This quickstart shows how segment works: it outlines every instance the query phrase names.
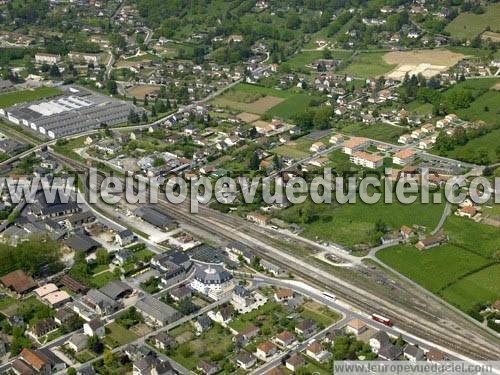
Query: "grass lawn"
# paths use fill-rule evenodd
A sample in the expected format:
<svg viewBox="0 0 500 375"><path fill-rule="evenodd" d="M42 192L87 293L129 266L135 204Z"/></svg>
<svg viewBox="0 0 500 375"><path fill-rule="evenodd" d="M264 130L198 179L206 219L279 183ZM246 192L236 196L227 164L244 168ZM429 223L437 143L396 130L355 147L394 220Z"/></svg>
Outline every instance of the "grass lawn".
<svg viewBox="0 0 500 375"><path fill-rule="evenodd" d="M445 299L464 311L468 311L477 303L485 303L483 302L493 303L500 298L500 264L496 264L466 276L450 286L442 290L439 294Z"/></svg>
<svg viewBox="0 0 500 375"><path fill-rule="evenodd" d="M278 154L282 156L286 156L291 157L298 160L303 159L309 156L309 153L298 149L294 146L291 146L286 144L277 147L272 150L271 151Z"/></svg>
<svg viewBox="0 0 500 375"><path fill-rule="evenodd" d="M265 113L268 115L286 120L292 118L297 114L304 112L309 106L312 100L320 98L304 94L297 94L274 106Z"/></svg>
<svg viewBox="0 0 500 375"><path fill-rule="evenodd" d="M8 309L12 306L16 305L17 304L17 300L13 298L6 295L4 297L0 298L0 312L2 312L7 309Z"/></svg>
<svg viewBox="0 0 500 375"><path fill-rule="evenodd" d="M284 90L280 90L257 85L250 84L244 83L239 83L228 91L225 93L237 92L256 93L264 95L277 97L284 98L288 98L294 95L292 92Z"/></svg>
<svg viewBox="0 0 500 375"><path fill-rule="evenodd" d="M500 250L497 246L500 242L500 230L494 227L477 223L467 219L454 216L450 216L445 223L444 230L449 236L449 244L421 251L410 245L403 245L382 250L377 253L377 257L385 263L423 286L432 292L439 295L449 302L466 312L477 303L493 302L500 297L500 265L498 261L500 257Z"/></svg>
<svg viewBox="0 0 500 375"><path fill-rule="evenodd" d="M304 69L308 65L319 59L322 59L324 55L324 51L304 51L295 55L286 62L287 65L288 63L293 70L299 69ZM349 58L353 54L349 51L331 51L332 59L340 60L344 60Z"/></svg>
<svg viewBox="0 0 500 375"><path fill-rule="evenodd" d="M459 110L456 112L462 119L467 120L473 121L478 120L482 120L490 124L500 124L500 118L498 110L498 103L500 103L500 91L491 90L476 98L471 104L468 108Z"/></svg>
<svg viewBox="0 0 500 375"><path fill-rule="evenodd" d="M438 222L444 206L443 204L422 204L417 202L407 205L398 202L395 196L392 204L385 204L383 198L377 203L372 205L363 203L358 196L355 204L348 203L341 205L336 203L315 205L308 202L290 207L279 214L282 219L289 222L294 222L304 228L302 236L313 240L317 239L339 243L345 246L352 247L358 244L374 244L376 237L374 232L375 224L379 219L387 226L393 229L397 229L404 225L411 225L416 224L424 226L429 230L433 229ZM306 224L304 212L312 211L313 221Z"/></svg>
<svg viewBox="0 0 500 375"><path fill-rule="evenodd" d="M447 220L444 227L445 232L449 235L450 241L454 244L478 255L494 260L500 260L500 229L488 225L477 223L471 220L454 216L450 216Z"/></svg>
<svg viewBox="0 0 500 375"><path fill-rule="evenodd" d="M77 161L84 162L83 158L73 150L84 147L85 136L77 138L71 139L64 143L65 144L59 145L55 144L51 146L55 152Z"/></svg>
<svg viewBox="0 0 500 375"><path fill-rule="evenodd" d="M379 123L371 125L360 123L355 123L350 125L346 126L341 129L341 132L345 134L370 138L384 142L396 144L399 136L408 131L402 128L383 123Z"/></svg>
<svg viewBox="0 0 500 375"><path fill-rule="evenodd" d="M92 352L87 349L75 354L75 358L78 362L83 363L87 362L91 360L97 356Z"/></svg>
<svg viewBox="0 0 500 375"><path fill-rule="evenodd" d="M441 246L422 251L417 250L414 246L408 245L403 245L389 248L382 250L377 253L377 257L385 263L421 285L432 292L437 293L448 286L451 285L462 277L476 270L488 265L490 261L480 256L458 247L451 244Z"/></svg>
<svg viewBox="0 0 500 375"><path fill-rule="evenodd" d="M19 103L28 102L36 100L50 97L62 94L62 92L58 89L50 87L40 87L34 89L11 92L0 95L0 108L6 108Z"/></svg>
<svg viewBox="0 0 500 375"><path fill-rule="evenodd" d="M271 300L269 300L266 304L257 309L245 314L239 316L228 325L235 330L240 332L246 329L253 324L256 325L256 317L261 315L266 316L270 316L275 313L279 313L283 311L283 306L280 304ZM273 324L272 319L266 319L263 323L262 328L271 328Z"/></svg>
<svg viewBox="0 0 500 375"><path fill-rule="evenodd" d="M313 140L308 138L305 136L289 142L285 144L277 147L271 150L271 151L283 156L287 156L291 157L295 159L302 159L308 157L313 153L310 150L311 145L316 142L323 142L328 148L329 144L329 136L317 140Z"/></svg>
<svg viewBox="0 0 500 375"><path fill-rule="evenodd" d="M104 342L110 346L115 348L117 342L119 346L124 345L137 339L138 336L130 330L128 330L122 326L114 322L112 322L106 326L106 330L110 332L106 334Z"/></svg>
<svg viewBox="0 0 500 375"><path fill-rule="evenodd" d="M385 52L361 52L353 58L352 62L346 68L342 69L341 73L358 77L365 78L382 75L392 70L396 65L387 64L383 59Z"/></svg>
<svg viewBox="0 0 500 375"><path fill-rule="evenodd" d="M493 4L485 8L486 12L483 14L476 14L468 12L459 14L455 19L446 26L445 30L450 33L453 37L462 39L463 38L472 39L485 30L488 25L494 30L497 28L500 23L500 4Z"/></svg>
<svg viewBox="0 0 500 375"><path fill-rule="evenodd" d="M170 352L169 355L172 359L190 370L195 370L198 364L201 360L214 362L220 365L222 363L228 360L228 355L231 351L232 344L232 335L225 329L218 325L215 326L198 337L192 339L181 344ZM188 323L187 327L192 330Z"/></svg>
<svg viewBox="0 0 500 375"><path fill-rule="evenodd" d="M500 129L496 129L489 133L477 138L473 139L462 146L457 146L452 150L445 153L444 156L451 158L459 159L468 161L467 155L474 156L478 150L485 150L489 156L490 163L495 163L500 161L500 155L497 155L496 150L500 141Z"/></svg>
<svg viewBox="0 0 500 375"><path fill-rule="evenodd" d="M322 305L315 302L306 302L303 307L304 307L303 311L300 314L302 318L306 319L310 319L315 321L322 325L323 327L327 327L340 319L341 315L334 311Z"/></svg>
<svg viewBox="0 0 500 375"><path fill-rule="evenodd" d="M109 272L105 272L93 277L90 281L93 287L98 288L99 288L105 285L109 282L118 279L118 277L113 274L114 273L107 271Z"/></svg>

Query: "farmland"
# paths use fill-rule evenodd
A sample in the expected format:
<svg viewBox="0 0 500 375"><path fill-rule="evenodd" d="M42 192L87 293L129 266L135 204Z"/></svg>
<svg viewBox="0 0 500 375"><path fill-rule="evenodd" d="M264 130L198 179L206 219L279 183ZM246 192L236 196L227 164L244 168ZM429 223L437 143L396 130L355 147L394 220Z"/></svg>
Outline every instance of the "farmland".
<svg viewBox="0 0 500 375"><path fill-rule="evenodd" d="M346 67L341 70L341 73L347 74L356 77L366 78L375 76L379 76L384 74L392 70L395 66L395 64L388 64L384 59L385 52L362 52L357 55L353 58L351 63Z"/></svg>
<svg viewBox="0 0 500 375"><path fill-rule="evenodd" d="M235 110L247 112L253 114L261 115L265 114L278 117L285 119L289 119L295 114L304 111L315 97L289 91L284 91L255 85L245 84L239 84L227 92L213 100L212 104L221 107L226 107Z"/></svg>
<svg viewBox="0 0 500 375"><path fill-rule="evenodd" d="M500 239L500 232L496 228L455 217L449 217L444 228L450 239L450 243L421 252L411 245L403 245L382 250L376 256L385 263L418 283L432 292L437 294L464 311L468 311L476 304L494 300L500 298L500 290L497 270L499 266L498 261L500 255L497 246Z"/></svg>
<svg viewBox="0 0 500 375"><path fill-rule="evenodd" d="M370 138L384 142L391 143L397 143L399 136L405 132L405 129L388 124L382 123L371 125L367 125L360 123L355 123L342 128L341 132L345 134L364 137Z"/></svg>
<svg viewBox="0 0 500 375"><path fill-rule="evenodd" d="M11 106L15 104L33 101L58 95L63 93L61 91L55 88L49 87L41 87L33 89L18 91L6 93L0 95L0 108L6 108Z"/></svg>
<svg viewBox="0 0 500 375"><path fill-rule="evenodd" d="M417 203L406 205L399 203L394 199L394 204L384 204L382 199L378 203L371 205L360 202L358 196L358 203L341 205L337 203L317 205L307 202L303 204L293 206L280 213L281 218L289 222L295 222L304 228L302 234L305 238L336 242L348 247L364 244L371 245L378 241L380 236L375 230L375 223L380 220L387 226L393 229L397 229L402 225L420 224L431 230L437 223L443 208L443 204L423 204Z"/></svg>
<svg viewBox="0 0 500 375"><path fill-rule="evenodd" d="M466 38L471 39L483 32L488 26L494 31L500 23L500 4L494 4L487 7L484 14L463 13L458 15L450 24L448 24L445 30L450 33L453 37L462 39Z"/></svg>
<svg viewBox="0 0 500 375"><path fill-rule="evenodd" d="M276 105L269 109L266 113L267 114L274 117L278 117L284 119L288 119L293 118L293 116L297 114L305 111L310 104L314 97L309 95L301 94L297 94Z"/></svg>
<svg viewBox="0 0 500 375"><path fill-rule="evenodd" d="M312 63L316 60L324 58L324 51L302 51L294 56L286 62L293 70L302 70L306 68L306 66ZM353 54L349 51L331 51L331 59L346 60Z"/></svg>

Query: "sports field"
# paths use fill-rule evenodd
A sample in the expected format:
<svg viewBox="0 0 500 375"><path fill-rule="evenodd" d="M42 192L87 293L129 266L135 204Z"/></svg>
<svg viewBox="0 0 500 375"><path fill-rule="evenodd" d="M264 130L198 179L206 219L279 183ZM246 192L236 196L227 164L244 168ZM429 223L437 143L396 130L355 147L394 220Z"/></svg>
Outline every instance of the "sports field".
<svg viewBox="0 0 500 375"><path fill-rule="evenodd" d="M498 247L500 240L500 229L482 224L479 224L467 219L452 216L447 219L444 229L451 239L448 244L422 251L417 250L413 245L404 245L388 248L378 252L377 257L385 263L418 283L430 291L439 295L449 302L466 312L477 303L493 302L500 297L500 265L498 261L500 254Z"/></svg>
<svg viewBox="0 0 500 375"><path fill-rule="evenodd" d="M481 33L489 26L492 31L500 31L498 30L500 23L500 3L487 6L485 14L462 13L457 16L453 21L448 24L445 30L450 33L453 37L461 39L465 38L468 39L472 39Z"/></svg>
<svg viewBox="0 0 500 375"><path fill-rule="evenodd" d="M11 92L0 95L0 108L7 108L15 104L27 102L50 97L62 94L62 91L56 88L50 87L40 87L38 88Z"/></svg>

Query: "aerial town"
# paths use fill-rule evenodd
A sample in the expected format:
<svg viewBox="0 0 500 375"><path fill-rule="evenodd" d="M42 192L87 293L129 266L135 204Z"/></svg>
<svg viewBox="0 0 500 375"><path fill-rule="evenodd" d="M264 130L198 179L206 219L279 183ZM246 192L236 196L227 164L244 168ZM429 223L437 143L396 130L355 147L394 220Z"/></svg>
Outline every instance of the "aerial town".
<svg viewBox="0 0 500 375"><path fill-rule="evenodd" d="M0 374L122 374L145 375L196 374L331 374L342 361L426 363L500 361L500 3L488 0L335 0L331 1L221 0L0 0ZM366 190L389 197L390 202L355 200L317 202L311 195L295 202L287 195L269 203L263 186L256 189L251 203L242 191L225 194L229 203L212 198L198 204L196 213L187 201L177 204L167 196L169 185L162 186L155 202L149 189L147 201L124 199L127 192L121 188L105 193L101 183L110 177L121 183L132 178L134 192L141 192L140 184L182 178L191 188L202 179L216 185L224 178L315 182L327 171L358 183L357 197L367 176L379 176L381 183ZM428 182L433 202L421 202L425 192L413 192L416 200L402 200L395 186L409 182L421 184ZM445 198L457 180L461 202ZM346 188L336 181L326 189L335 195ZM91 193L99 183L102 196L92 201ZM49 200L46 184L58 191ZM34 191L34 181L43 181Z"/></svg>

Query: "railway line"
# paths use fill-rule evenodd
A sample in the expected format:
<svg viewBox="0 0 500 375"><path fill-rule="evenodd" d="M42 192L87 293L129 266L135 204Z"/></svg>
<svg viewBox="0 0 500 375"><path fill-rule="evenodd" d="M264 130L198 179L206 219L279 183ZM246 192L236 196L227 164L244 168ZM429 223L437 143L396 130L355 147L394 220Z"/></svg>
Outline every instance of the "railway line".
<svg viewBox="0 0 500 375"><path fill-rule="evenodd" d="M374 295L372 291L365 290L290 254L289 250L290 243L276 244L276 234L269 229L255 226L242 219L226 215L203 206L199 206L199 214L190 214L188 202L180 205L174 205L160 199L157 205L163 211L181 222L201 228L205 231L209 232L226 241L238 241L252 248L261 258L269 260L285 269L290 271L309 283L319 288L333 292L341 299L363 312L372 313L377 312L393 320L410 333L436 344L477 360L488 360L500 358L500 346L497 339L484 332L478 332L478 328L473 325L458 314L446 311L449 316L443 316L443 312L421 308L426 305L425 299L415 296L415 303L402 304L384 295ZM78 171L86 171L87 167L71 159L58 155L54 156ZM311 245L303 243L305 247L313 249Z"/></svg>

